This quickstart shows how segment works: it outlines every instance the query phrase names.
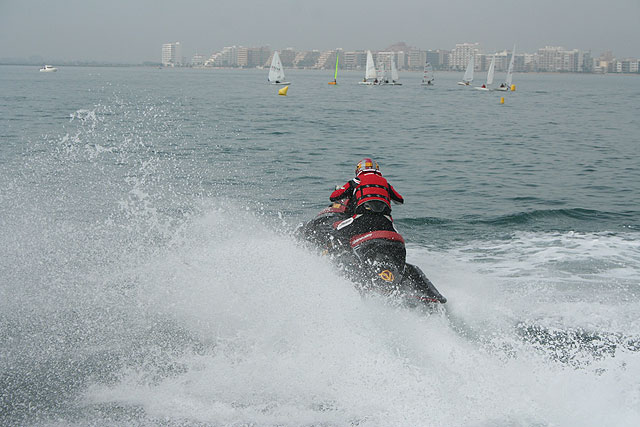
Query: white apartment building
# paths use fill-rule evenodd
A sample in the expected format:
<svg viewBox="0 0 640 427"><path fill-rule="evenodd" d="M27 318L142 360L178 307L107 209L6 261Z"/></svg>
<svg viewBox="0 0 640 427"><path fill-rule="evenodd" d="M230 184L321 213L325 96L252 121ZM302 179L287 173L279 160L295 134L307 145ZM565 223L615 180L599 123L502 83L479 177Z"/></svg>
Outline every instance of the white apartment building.
<svg viewBox="0 0 640 427"><path fill-rule="evenodd" d="M537 69L540 71L557 71L558 68L560 68L560 64L563 48L559 46L547 46L544 48L539 49L536 55Z"/></svg>
<svg viewBox="0 0 640 427"><path fill-rule="evenodd" d="M176 42L174 43L167 43L162 45L162 66L178 66L182 65L182 51L180 42Z"/></svg>
<svg viewBox="0 0 640 427"><path fill-rule="evenodd" d="M465 69L470 59L471 55L478 55L482 53L479 43L459 43L461 44L456 44L455 48L451 51L449 58L449 64L452 69L461 70ZM479 61L476 61L476 69L480 68L479 67Z"/></svg>
<svg viewBox="0 0 640 427"><path fill-rule="evenodd" d="M408 64L408 54L403 51L396 51L396 64L399 70L405 70Z"/></svg>
<svg viewBox="0 0 640 427"><path fill-rule="evenodd" d="M584 71L584 56L583 52L577 49L570 50L566 50L562 47L548 46L537 51L536 58L538 71L559 72L580 72Z"/></svg>
<svg viewBox="0 0 640 427"><path fill-rule="evenodd" d="M238 47L234 45L235 46L228 46L223 48L221 52L218 53L214 63L215 66L238 66Z"/></svg>
<svg viewBox="0 0 640 427"><path fill-rule="evenodd" d="M511 55L507 50L503 50L502 52L497 52L492 55L495 59L495 71L505 71L507 70L509 61L510 61Z"/></svg>
<svg viewBox="0 0 640 427"><path fill-rule="evenodd" d="M620 60L620 68L622 73L638 73L639 71L639 60L635 58L627 58Z"/></svg>
<svg viewBox="0 0 640 427"><path fill-rule="evenodd" d="M237 48L236 59L236 65L240 67L247 67L249 62L249 48L243 47L241 46Z"/></svg>

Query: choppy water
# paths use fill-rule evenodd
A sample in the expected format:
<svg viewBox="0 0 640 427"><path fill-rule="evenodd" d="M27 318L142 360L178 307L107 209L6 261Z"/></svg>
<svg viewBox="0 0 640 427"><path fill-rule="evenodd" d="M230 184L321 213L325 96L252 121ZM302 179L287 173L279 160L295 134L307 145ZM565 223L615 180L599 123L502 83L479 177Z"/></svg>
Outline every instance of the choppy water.
<svg viewBox="0 0 640 427"><path fill-rule="evenodd" d="M402 87L359 87L360 73L341 73L338 87L326 85L331 73L292 70L288 97L279 97L263 71L62 68L58 73L38 73L37 68L0 67L0 424L7 425L404 425L638 425L640 421L640 207L637 104L640 94L640 79L631 76L515 75L516 93L483 93L455 86L459 74L438 73L436 88L420 88L418 74L402 74ZM408 258L421 267L449 300L446 311L428 315L365 299L322 258L304 250L286 232L324 206L332 187L350 178L357 160L372 155L407 203L393 210L399 228L409 243Z"/></svg>

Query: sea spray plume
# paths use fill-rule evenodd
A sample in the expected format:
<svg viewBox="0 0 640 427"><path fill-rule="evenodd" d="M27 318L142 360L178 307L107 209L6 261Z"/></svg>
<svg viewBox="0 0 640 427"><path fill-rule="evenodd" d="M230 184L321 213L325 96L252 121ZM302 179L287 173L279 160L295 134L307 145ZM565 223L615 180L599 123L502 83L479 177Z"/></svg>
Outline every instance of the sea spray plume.
<svg viewBox="0 0 640 427"><path fill-rule="evenodd" d="M169 320L138 312L135 298L136 278L129 271L157 249L189 215L192 204L186 202L193 197L175 186L171 174L181 171L174 158L158 154L153 145L159 142L149 130L165 128L162 110L149 115L150 108L134 108L117 100L75 112L57 135L48 135L25 144L24 156L11 159L7 169L17 171L14 175L1 175L4 186L0 216L3 228L11 232L4 234L0 252L0 271L3 278L0 288L0 345L4 353L0 363L1 423L22 424L71 417L77 410L77 397L88 384L110 383L117 380L121 368L144 363L150 372L180 371L171 358L148 356L158 352L164 355L174 355L200 346L187 332ZM173 136L170 128L161 136L170 140ZM158 119L157 127L149 124Z"/></svg>

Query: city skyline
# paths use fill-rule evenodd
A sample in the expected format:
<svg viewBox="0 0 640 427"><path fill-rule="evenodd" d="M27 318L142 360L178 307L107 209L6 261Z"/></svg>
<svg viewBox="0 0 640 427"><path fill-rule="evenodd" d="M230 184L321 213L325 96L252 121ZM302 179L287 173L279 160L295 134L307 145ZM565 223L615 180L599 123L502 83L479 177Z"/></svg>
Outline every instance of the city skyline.
<svg viewBox="0 0 640 427"><path fill-rule="evenodd" d="M410 46L403 42L399 42L382 50L368 50L346 51L342 49L302 51L290 49L278 50L283 66L290 68L332 69L339 56L339 68L347 70L360 70L365 68L367 52L371 52L376 63L382 61L387 69L392 68L392 59L399 70L421 71L427 61L437 70L461 71L466 68L472 55L475 59L475 71L487 71L489 64L494 62L496 71L506 71L514 51L506 49L500 52L484 52L481 45L477 43L457 43L454 50L425 50ZM610 50L597 57L593 57L591 53L557 46L546 46L539 49L534 53L516 52L513 63L515 72L639 73L640 61L636 58L616 58ZM202 68L262 68L269 67L274 52L267 46L255 47L229 46L207 57L197 54L190 60L180 54L182 47L181 42L162 44L162 65L170 67L192 66Z"/></svg>
<svg viewBox="0 0 640 427"><path fill-rule="evenodd" d="M220 1L213 4L198 0L193 0L181 3L145 0L130 3L119 0L108 2L69 0L61 4L36 0L25 2L11 0L0 3L0 58L26 58L37 55L67 61L82 60L127 63L158 62L158 45L172 41L182 41L184 56L190 57L197 52L207 55L231 45L255 46L270 45L274 51L291 47L297 50L358 49L380 49L399 39L422 49L451 49L458 43L469 41L479 42L487 51L509 50L515 41L519 51L532 52L544 46L561 46L593 52L594 56L611 49L620 57L640 57L640 44L635 33L640 12L640 3L629 0L615 0L606 4L588 0L576 6L575 2L542 0L518 5L502 0L486 0L480 9L476 3L466 0L454 0L445 5L424 3L414 0L397 0L392 8L387 7L387 2L372 3L359 0L348 2L329 0L316 4L299 3L291 0L274 0L267 5L256 1Z"/></svg>
<svg viewBox="0 0 640 427"><path fill-rule="evenodd" d="M465 69L471 53L476 57L475 66L476 71L486 71L490 62L489 58L496 57L496 71L505 71L513 49L490 52L484 50L481 44L471 42L457 43L454 49L423 49L400 42L390 45L383 49L361 49L349 51L340 48L325 50L297 50L290 48L273 50L268 46L228 46L208 56L197 53L190 58L183 55L183 45L179 42L161 44L161 61L148 61L136 64L114 63L94 61L52 61L34 57L28 59L0 58L0 64L31 65L47 62L62 65L113 65L128 66L145 65L180 66L214 68L263 68L269 66L273 52L279 50L284 66L290 68L300 68L323 69L333 68L336 60L336 54L340 54L339 69L352 70L364 69L367 50L372 52L377 63L381 55L388 69L392 55L399 70L421 71L426 60L436 69L442 71L460 71ZM592 52L555 46L541 47L533 52L522 52L516 48L515 72L629 73L638 73L640 69L640 60L636 57L618 57L610 50L594 56Z"/></svg>

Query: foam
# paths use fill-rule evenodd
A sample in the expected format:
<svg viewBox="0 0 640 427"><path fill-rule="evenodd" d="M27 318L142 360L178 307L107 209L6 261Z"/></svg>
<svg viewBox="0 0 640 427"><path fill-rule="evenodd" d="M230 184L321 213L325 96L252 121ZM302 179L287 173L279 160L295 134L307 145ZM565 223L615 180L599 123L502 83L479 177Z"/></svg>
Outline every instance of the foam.
<svg viewBox="0 0 640 427"><path fill-rule="evenodd" d="M124 370L120 381L113 386L95 385L86 393L86 404L120 403L142 406L151 419L176 419L217 424L299 425L303 424L416 425L458 425L567 424L596 425L617 420L623 424L640 419L633 396L638 396L638 384L632 378L640 372L637 355L619 348L614 357L591 357L586 365L577 367L553 360L548 352L522 341L513 325L525 302L504 291L504 285L466 261L418 248L409 248L410 259L419 263L450 300L448 314L430 315L392 307L375 298L362 300L350 283L336 274L329 262L261 224L260 218L224 204L185 226L165 250L138 269L138 304L150 315L172 318L205 343L199 351L182 353L174 359L182 368L178 373L150 379L145 365Z"/></svg>

